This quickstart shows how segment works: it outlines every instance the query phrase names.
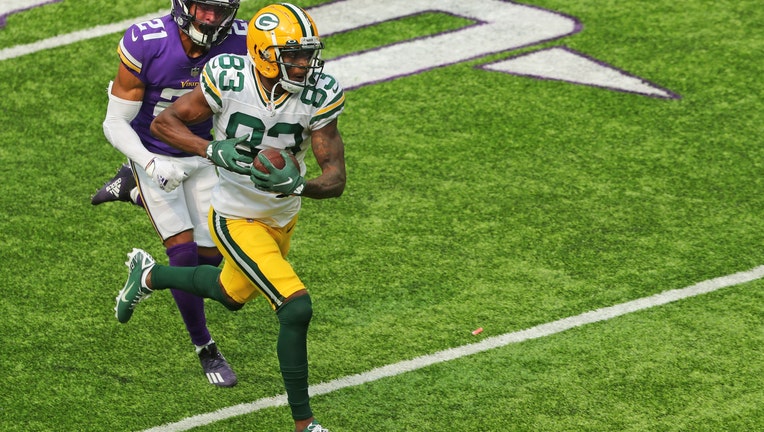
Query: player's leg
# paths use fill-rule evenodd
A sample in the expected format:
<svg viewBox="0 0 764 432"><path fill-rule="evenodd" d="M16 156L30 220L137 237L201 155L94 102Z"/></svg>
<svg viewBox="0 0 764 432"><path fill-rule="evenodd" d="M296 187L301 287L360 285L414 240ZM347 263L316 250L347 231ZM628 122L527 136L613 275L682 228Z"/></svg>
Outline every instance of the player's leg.
<svg viewBox="0 0 764 432"><path fill-rule="evenodd" d="M202 263L217 266L222 258L216 251L208 233L198 240L204 244L205 256L200 256L196 237L199 232L205 232L207 224L205 216L202 230L197 230L199 218L196 206L192 204L189 209L187 190L199 189L206 190L208 195L217 177L199 183L197 173L201 167L207 167L194 162L196 158L182 158L177 160L189 177L182 185L170 193L160 190L141 167L135 167L141 193L145 201L145 209L157 232L163 240L171 267L195 267ZM208 329L203 298L180 290L172 290L172 294L206 376L211 384L227 387L237 384L236 375L219 350ZM211 245L214 253L208 253Z"/></svg>
<svg viewBox="0 0 764 432"><path fill-rule="evenodd" d="M214 166L202 158L183 158L185 172L190 174L183 183L183 193L191 222L194 227L193 234L197 264L218 267L222 261L222 256L216 247L209 232L207 216L210 206L211 192L218 180ZM220 386L233 386L238 382L237 377L211 337L207 329L204 311L202 306L201 315L184 320L194 343L202 366L210 383ZM179 299L197 298L201 297L178 290L173 290L173 295L180 307ZM196 323L195 327L188 327L192 323ZM205 339L207 343L199 343Z"/></svg>
<svg viewBox="0 0 764 432"><path fill-rule="evenodd" d="M91 205L97 205L112 201L118 201L129 202L142 207L142 201L136 183L130 163L126 163L121 165L117 173L100 188L96 192L91 198Z"/></svg>
<svg viewBox="0 0 764 432"><path fill-rule="evenodd" d="M296 430L325 430L315 420L309 403L308 384L307 333L312 314L312 302L303 284L285 259L295 221L282 229L269 227L256 221L240 220L227 220L216 215L211 208L210 217L214 238L225 258L222 270L209 266L190 268L169 267L155 264L144 251L134 250L128 263L130 270L128 280L117 298L117 317L122 322L129 320L136 305L156 289L176 288L219 301L229 309L237 310L261 292L266 297L277 314L280 326L277 347L278 358Z"/></svg>
<svg viewBox="0 0 764 432"><path fill-rule="evenodd" d="M171 292L195 349L205 375L210 383L222 387L234 386L238 381L235 373L219 349L208 330L203 297L177 289L171 289ZM196 267L201 264L210 265L217 268L223 258L219 254L214 258L199 255L197 243L193 241L191 231L186 231L165 241L170 267Z"/></svg>
<svg viewBox="0 0 764 432"><path fill-rule="evenodd" d="M172 294L193 344L198 347L206 345L211 339L206 323L203 299L199 297L177 290L172 290ZM179 267L195 267L199 265L199 257L196 244L193 240L192 230L188 230L166 239L164 243L170 266Z"/></svg>
<svg viewBox="0 0 764 432"><path fill-rule="evenodd" d="M178 235L181 239L172 243L170 238L165 241L165 246L172 245L167 248L170 265L178 267L193 267L203 264L217 267L222 262L222 256L217 250L210 236L206 216L209 208L210 192L217 180L213 166L205 164L200 166L197 158L188 158L182 169L189 175L181 186L183 206L175 205L177 211L182 212L184 207L190 224L194 230L184 232ZM173 290L173 295L182 314L192 341L197 348L197 353L202 353L202 348L210 343L211 337L207 328L203 302L202 298L179 290Z"/></svg>
<svg viewBox="0 0 764 432"><path fill-rule="evenodd" d="M310 405L308 390L307 334L312 315L312 301L304 285L285 258L288 252L296 219L283 228L270 227L257 221L239 220L226 220L211 210L210 215L211 225L215 227L212 233L227 262L220 275L220 283L235 302L244 303L250 300L253 294L250 285L254 285L266 297L277 314L279 322L279 334L277 344L277 356L296 430L301 432L311 425L316 430L323 430L315 420ZM242 276L246 277L250 284L241 282Z"/></svg>
<svg viewBox="0 0 764 432"><path fill-rule="evenodd" d="M131 318L137 304L144 300L153 294L155 290L178 289L205 298L217 300L231 310L238 310L244 305L236 302L226 295L219 285L220 268L211 266L203 265L195 267L174 267L157 264L151 255L145 251L137 248L127 255L128 277L124 286L116 297L115 316L122 323L127 323Z"/></svg>
<svg viewBox="0 0 764 432"><path fill-rule="evenodd" d="M280 324L277 345L277 354L281 372L295 425L296 431L303 431L313 422L314 418L310 405L308 390L307 334L313 311L310 295L304 289L288 298L277 310L277 316Z"/></svg>

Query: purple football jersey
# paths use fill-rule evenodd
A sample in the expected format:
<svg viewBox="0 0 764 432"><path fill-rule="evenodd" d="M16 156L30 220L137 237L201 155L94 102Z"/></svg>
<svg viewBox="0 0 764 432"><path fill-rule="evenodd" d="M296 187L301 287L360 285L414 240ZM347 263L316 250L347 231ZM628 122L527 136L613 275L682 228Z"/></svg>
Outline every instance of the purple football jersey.
<svg viewBox="0 0 764 432"><path fill-rule="evenodd" d="M138 114L131 124L148 150L156 154L183 157L189 154L170 146L150 134L150 124L159 113L181 95L190 91L199 85L199 76L206 62L215 56L223 53L246 54L246 41L247 21L235 20L228 36L221 44L214 46L203 56L196 58L189 58L183 49L180 38L180 31L170 15L135 24L127 29L118 47L118 53L123 64L146 85L142 105ZM207 139L211 139L212 119L189 127L196 134Z"/></svg>

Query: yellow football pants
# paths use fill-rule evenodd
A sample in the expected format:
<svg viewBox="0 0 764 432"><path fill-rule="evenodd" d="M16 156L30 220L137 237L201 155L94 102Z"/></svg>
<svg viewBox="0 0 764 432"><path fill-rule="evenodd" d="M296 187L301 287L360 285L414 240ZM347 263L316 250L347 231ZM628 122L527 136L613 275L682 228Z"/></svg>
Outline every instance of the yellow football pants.
<svg viewBox="0 0 764 432"><path fill-rule="evenodd" d="M227 219L220 216L211 207L208 218L213 240L224 257L224 261L220 279L223 289L234 301L243 304L254 298L261 293L268 299L272 308L276 309L282 305L285 299L294 293L305 288L303 283L286 260L292 233L297 221L297 216L284 228L274 228L256 220L242 219Z"/></svg>

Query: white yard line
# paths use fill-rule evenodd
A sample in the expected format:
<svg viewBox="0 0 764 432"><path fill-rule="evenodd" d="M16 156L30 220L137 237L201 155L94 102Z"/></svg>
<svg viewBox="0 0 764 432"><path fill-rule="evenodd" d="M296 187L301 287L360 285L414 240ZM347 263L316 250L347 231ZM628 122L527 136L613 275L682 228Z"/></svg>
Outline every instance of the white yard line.
<svg viewBox="0 0 764 432"><path fill-rule="evenodd" d="M99 26L49 38L32 43L0 49L0 61L11 59L44 50L59 47L89 39L123 31L136 22L140 22L155 18L168 13L168 10L164 9L159 11L143 16L122 21L116 23Z"/></svg>
<svg viewBox="0 0 764 432"><path fill-rule="evenodd" d="M556 334L583 325L604 321L634 312L658 306L718 290L723 288L753 281L764 277L764 265L750 270L704 281L685 288L667 291L651 296L604 308L598 309L523 330L487 338L480 342L446 350L381 367L362 373L311 386L310 391L311 396L321 395L413 371L429 366L512 344ZM230 418L255 412L263 409L287 405L286 394L277 396L258 400L254 402L236 405L208 413L194 416L179 421L148 429L144 432L173 432L184 431Z"/></svg>

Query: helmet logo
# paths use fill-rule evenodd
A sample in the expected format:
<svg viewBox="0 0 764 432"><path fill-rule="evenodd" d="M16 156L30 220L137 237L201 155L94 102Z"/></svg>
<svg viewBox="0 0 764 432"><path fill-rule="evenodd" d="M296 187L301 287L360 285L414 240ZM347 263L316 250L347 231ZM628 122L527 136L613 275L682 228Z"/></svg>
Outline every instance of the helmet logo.
<svg viewBox="0 0 764 432"><path fill-rule="evenodd" d="M275 14L271 13L265 13L256 18L255 25L257 29L265 31L269 31L275 29L279 24L279 19Z"/></svg>

